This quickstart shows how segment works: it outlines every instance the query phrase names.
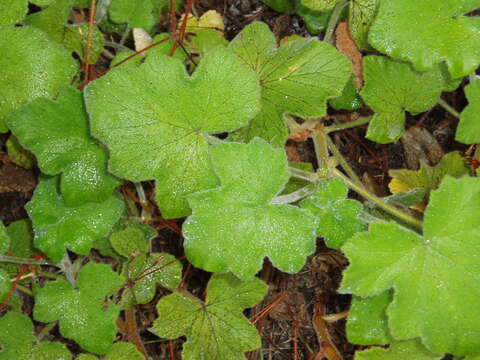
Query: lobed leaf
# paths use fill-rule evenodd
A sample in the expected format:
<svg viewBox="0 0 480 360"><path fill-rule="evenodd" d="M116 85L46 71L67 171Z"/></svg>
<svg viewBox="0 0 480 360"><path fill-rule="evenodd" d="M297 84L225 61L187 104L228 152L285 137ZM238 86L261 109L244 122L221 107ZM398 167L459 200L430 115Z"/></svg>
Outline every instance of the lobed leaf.
<svg viewBox="0 0 480 360"><path fill-rule="evenodd" d="M371 49L371 47L368 43L368 36L371 25L377 13L379 4L379 0L351 0L350 2L348 22L350 34L360 49Z"/></svg>
<svg viewBox="0 0 480 360"><path fill-rule="evenodd" d="M465 86L464 90L469 103L467 107L462 112L460 116L460 121L457 128L455 136L456 140L465 144L480 143L480 115L479 117L480 109L480 80L476 80Z"/></svg>
<svg viewBox="0 0 480 360"><path fill-rule="evenodd" d="M333 9L337 3L338 3L343 0L301 0L302 5L303 5L313 10L318 11L325 12Z"/></svg>
<svg viewBox="0 0 480 360"><path fill-rule="evenodd" d="M108 9L109 15L114 22L121 23L129 23L132 28L141 28L149 32L155 24L157 19L160 14L155 14L154 0L138 0L134 1L126 0L112 0L111 4Z"/></svg>
<svg viewBox="0 0 480 360"><path fill-rule="evenodd" d="M112 247L117 253L125 257L130 257L134 252L147 253L149 249L149 244L151 240L157 236L157 231L147 225L137 222L131 222L127 227L110 235L109 240Z"/></svg>
<svg viewBox="0 0 480 360"><path fill-rule="evenodd" d="M444 354L435 354L431 352L422 345L420 341L416 340L407 340L409 341L394 342L388 349L380 348L373 348L361 351L355 353L355 360L403 360L407 359L424 360L438 360L443 358Z"/></svg>
<svg viewBox="0 0 480 360"><path fill-rule="evenodd" d="M2 0L0 3L0 26L4 26L13 25L20 23L24 18L28 10L28 0Z"/></svg>
<svg viewBox="0 0 480 360"><path fill-rule="evenodd" d="M63 41L65 28L72 5L73 0L52 0L45 8L38 12L36 12L27 16L24 22L25 25L32 26L41 30L52 40L60 43Z"/></svg>

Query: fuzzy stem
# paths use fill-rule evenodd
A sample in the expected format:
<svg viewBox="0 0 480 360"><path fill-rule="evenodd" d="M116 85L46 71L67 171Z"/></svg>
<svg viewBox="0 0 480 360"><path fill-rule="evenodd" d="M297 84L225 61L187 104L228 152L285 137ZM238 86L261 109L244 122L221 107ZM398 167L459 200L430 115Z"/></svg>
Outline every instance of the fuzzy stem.
<svg viewBox="0 0 480 360"><path fill-rule="evenodd" d="M332 140L328 136L326 137L328 146L330 150L335 157L339 164L356 184L364 188L363 184L359 178L354 171L340 152L336 147Z"/></svg>
<svg viewBox="0 0 480 360"><path fill-rule="evenodd" d="M20 291L28 295L33 297L34 296L32 291L26 287L22 285L18 284L17 284L15 288Z"/></svg>
<svg viewBox="0 0 480 360"><path fill-rule="evenodd" d="M329 126L324 129L325 133L328 134L336 131L343 130L363 125L368 123L371 121L372 117L362 117L358 119L353 121L335 125Z"/></svg>
<svg viewBox="0 0 480 360"><path fill-rule="evenodd" d="M23 258L11 256L4 255L0 255L0 264L1 262L12 263L20 264L39 265L45 265L56 266L56 265L46 261L40 260L36 260L32 258Z"/></svg>
<svg viewBox="0 0 480 360"><path fill-rule="evenodd" d="M333 11L328 24L327 27L323 41L331 43L333 42L333 35L338 22L342 11L344 7L348 4L348 0L344 0L336 5Z"/></svg>
<svg viewBox="0 0 480 360"><path fill-rule="evenodd" d="M290 173L291 176L294 177L310 182L314 183L318 181L319 178L317 174L299 169L294 167L289 167L288 169Z"/></svg>
<svg viewBox="0 0 480 360"><path fill-rule="evenodd" d="M447 102L440 98L438 101L438 104L442 107L448 112L452 115L457 118L460 118L460 113L447 103Z"/></svg>
<svg viewBox="0 0 480 360"><path fill-rule="evenodd" d="M316 191L316 187L315 184L310 184L298 190L288 194L275 197L270 203L273 204L288 204L293 203L302 199L312 194Z"/></svg>
<svg viewBox="0 0 480 360"><path fill-rule="evenodd" d="M328 150L327 140L327 136L322 128L314 130L312 137L314 143L314 147L316 155L318 166L320 168L328 164L329 155Z"/></svg>

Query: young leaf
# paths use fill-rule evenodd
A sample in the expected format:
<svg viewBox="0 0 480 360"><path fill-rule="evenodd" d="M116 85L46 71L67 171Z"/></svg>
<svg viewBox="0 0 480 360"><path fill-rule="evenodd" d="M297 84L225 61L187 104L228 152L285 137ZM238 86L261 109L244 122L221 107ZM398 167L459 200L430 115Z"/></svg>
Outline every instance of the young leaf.
<svg viewBox="0 0 480 360"><path fill-rule="evenodd" d="M25 147L36 155L39 166L43 173L50 175L56 175L61 174L60 189L66 203L73 206L83 204L90 201L101 202L111 197L115 187L119 185L119 180L107 172L107 153L105 149L98 145L89 133L89 124L83 101L82 93L70 87L65 87L60 93L56 101L43 98L38 99L10 114L6 120L9 127Z"/></svg>
<svg viewBox="0 0 480 360"><path fill-rule="evenodd" d="M67 23L72 4L72 0L53 0L45 9L27 16L24 22L26 24L42 30L51 40L61 43L63 40L65 26Z"/></svg>
<svg viewBox="0 0 480 360"><path fill-rule="evenodd" d="M124 202L112 195L102 203L87 203L77 206L68 206L56 190L57 178L46 178L42 177L31 201L25 206L32 221L35 234L35 245L42 250L55 262L60 262L67 248L79 254L87 254L90 250L94 241L99 238L108 235L111 229L121 216L124 210Z"/></svg>
<svg viewBox="0 0 480 360"><path fill-rule="evenodd" d="M480 143L480 80L477 80L464 87L466 96L469 102L468 106L463 110L460 117L460 121L456 130L455 139L460 142L467 144Z"/></svg>
<svg viewBox="0 0 480 360"><path fill-rule="evenodd" d="M394 342L388 349L380 348L373 348L361 351L355 353L355 360L404 360L408 359L423 360L438 360L443 358L445 354L435 354L431 352L422 345L421 342L415 339L416 340L411 340L398 342Z"/></svg>
<svg viewBox="0 0 480 360"><path fill-rule="evenodd" d="M405 112L418 113L426 111L436 104L439 99L444 82L441 72L438 67L434 70L426 72L419 72L415 70L407 63L396 62L381 56L366 56L364 60L364 69L365 85L361 92L362 98L376 113L368 126L367 137L376 142L384 144L397 141L404 132Z"/></svg>
<svg viewBox="0 0 480 360"><path fill-rule="evenodd" d="M354 200L346 199L348 192L348 188L343 180L336 178L337 179L321 181L318 185L318 189L316 193L305 199L300 202L300 206L308 210L318 218L319 222L319 226L317 230L317 236L324 237L327 246L338 249L350 238L355 234L364 230L364 224L359 218L362 208L362 204Z"/></svg>
<svg viewBox="0 0 480 360"><path fill-rule="evenodd" d="M183 359L188 360L207 359L212 360L235 359L243 359L246 351L253 350L261 346L260 338L256 329L242 314L243 310L256 304L266 295L267 287L262 281L257 278L241 281L229 274L214 274L210 280L207 289L206 301L203 302L187 293L174 293L162 298L157 305L159 316L150 331L163 338L177 338L185 335L188 341L183 344Z"/></svg>
<svg viewBox="0 0 480 360"><path fill-rule="evenodd" d="M43 322L59 321L60 332L64 337L74 340L83 348L88 351L100 354L106 354L110 348L117 332L115 322L119 314L119 308L111 302L104 306L105 297L109 295L123 285L124 278L112 271L109 265L88 263L79 272L76 289L63 279L48 283L39 290L35 298L34 319Z"/></svg>
<svg viewBox="0 0 480 360"><path fill-rule="evenodd" d="M28 0L2 0L0 3L0 26L14 25L19 23L23 20L28 10Z"/></svg>
<svg viewBox="0 0 480 360"><path fill-rule="evenodd" d="M380 1L379 11L371 27L369 35L369 42L377 49L396 59L410 61L420 70L430 69L444 61L446 62L450 73L455 78L460 78L474 71L480 63L480 26L477 18L462 15L477 9L479 5L478 0L453 0L449 1L425 0L420 2L416 0L398 0L396 1Z"/></svg>
<svg viewBox="0 0 480 360"><path fill-rule="evenodd" d="M127 258L131 256L134 252L138 251L141 253L147 253L149 248L149 243L153 238L157 236L157 232L151 227L147 225L136 222L131 222L126 228L111 234L109 238L112 248L119 254Z"/></svg>
<svg viewBox="0 0 480 360"><path fill-rule="evenodd" d="M0 68L2 72L0 79L0 124L0 132L8 131L3 121L6 115L21 105L29 102L38 97L53 97L61 86L68 84L77 71L78 67L74 60L63 46L49 40L41 30L27 26L25 27L6 27L0 28L0 48L2 52L0 59Z"/></svg>
<svg viewBox="0 0 480 360"><path fill-rule="evenodd" d="M36 162L35 156L30 152L24 148L22 146L18 141L18 139L12 134L11 134L5 144L7 151L8 156L13 163L17 165L26 169L31 169L35 166Z"/></svg>
<svg viewBox="0 0 480 360"><path fill-rule="evenodd" d="M29 317L16 312L10 311L0 318L0 348L0 360L71 360L72 356L64 344L56 342L43 342L35 344L36 339L33 334L34 330L33 324Z"/></svg>
<svg viewBox="0 0 480 360"><path fill-rule="evenodd" d="M390 343L394 341L390 335L388 327L388 320L386 314L386 309L392 300L392 292L386 291L381 294L373 297L363 298L357 296L353 296L351 305L348 314L346 328L348 341L353 344L365 345L382 345Z"/></svg>
<svg viewBox="0 0 480 360"><path fill-rule="evenodd" d="M480 294L480 265L478 261L480 228L478 224L480 213L480 179L467 177L456 179L447 176L438 190L432 191L429 205L425 213L423 229L425 233L421 236L394 223L372 223L368 232L356 234L342 249L350 261L350 265L344 274L341 291L350 292L363 297L377 295L391 288L395 289L393 301L388 307L387 312L391 334L395 339L410 339L414 337L421 337L424 344L434 352L474 355L480 347L480 340L476 333L480 327L480 309L477 305Z"/></svg>
<svg viewBox="0 0 480 360"><path fill-rule="evenodd" d="M124 342L116 342L111 348L109 352L105 355L104 360L144 360L145 358L137 349L132 343Z"/></svg>
<svg viewBox="0 0 480 360"><path fill-rule="evenodd" d="M318 11L325 12L333 9L337 3L338 3L343 0L301 0L302 5L303 5L313 10Z"/></svg>
<svg viewBox="0 0 480 360"><path fill-rule="evenodd" d="M364 105L359 95L360 89L358 89L354 83L355 77L352 75L350 79L346 84L340 96L330 100L329 103L335 110L348 110L352 111L360 108Z"/></svg>
<svg viewBox="0 0 480 360"><path fill-rule="evenodd" d="M111 20L118 23L129 23L132 28L141 28L149 32L155 24L156 20L160 14L155 14L154 9L153 0L138 0L134 1L128 0L112 0L111 4L108 9Z"/></svg>
<svg viewBox="0 0 480 360"><path fill-rule="evenodd" d="M222 15L214 10L209 10L202 15L198 20L192 16L187 23L186 32L190 34L187 38L188 44L191 48L192 52L203 55L209 50L220 45L225 46L229 43L224 37L224 25Z"/></svg>
<svg viewBox="0 0 480 360"><path fill-rule="evenodd" d="M256 75L241 65L238 59L225 48L217 47L206 54L192 77L188 76L180 60L160 56L148 57L145 63L135 68L120 68L91 83L86 89L86 101L91 120L92 133L110 148L109 168L115 175L134 181L156 179L156 199L165 218L175 218L188 215L190 211L185 196L190 193L212 187L217 183L208 160L208 134L235 130L244 125L257 113L260 89Z"/></svg>
<svg viewBox="0 0 480 360"><path fill-rule="evenodd" d="M230 44L230 47L247 67L258 73L262 87L262 110L250 123L247 127L234 134L232 138L243 141L248 141L256 136L264 138L275 146L284 146L288 133L283 117L284 112L306 118L320 117L326 115L326 100L340 95L351 73L351 63L332 46L313 38L302 38L284 43L277 49L275 37L266 24L259 22L254 22L244 28Z"/></svg>
<svg viewBox="0 0 480 360"><path fill-rule="evenodd" d="M268 257L274 266L285 272L294 273L299 271L304 264L307 256L315 250L315 231L318 225L315 216L306 210L289 205L271 204L272 199L281 192L289 178L288 166L285 153L282 149L272 149L270 145L263 140L256 138L248 144L228 143L213 146L211 150L211 160L215 171L221 183L221 187L192 194L187 198L192 209L192 214L183 225L185 253L192 264L203 269L214 272L231 271L240 278L248 279L261 269L264 257ZM243 254L240 262L238 254Z"/></svg>
<svg viewBox="0 0 480 360"><path fill-rule="evenodd" d="M66 48L76 53L83 61L86 56L86 50L88 45L89 23L77 26L68 26L63 30L65 31L63 41ZM92 40L90 49L90 63L95 64L99 59L104 47L105 41L104 36L97 26L92 27Z"/></svg>
<svg viewBox="0 0 480 360"><path fill-rule="evenodd" d="M376 15L378 8L379 0L351 0L349 10L349 15L348 22L350 33L357 45L361 49L371 49L371 46L369 45L367 40L370 27Z"/></svg>

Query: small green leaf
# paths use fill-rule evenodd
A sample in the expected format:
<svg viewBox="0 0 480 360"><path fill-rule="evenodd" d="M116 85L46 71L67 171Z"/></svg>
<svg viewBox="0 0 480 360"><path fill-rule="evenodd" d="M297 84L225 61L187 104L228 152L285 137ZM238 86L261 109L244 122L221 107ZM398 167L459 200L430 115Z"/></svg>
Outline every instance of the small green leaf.
<svg viewBox="0 0 480 360"><path fill-rule="evenodd" d="M118 342L112 345L110 350L105 356L104 360L144 360L145 358L137 349L132 343L124 342Z"/></svg>
<svg viewBox="0 0 480 360"><path fill-rule="evenodd" d="M88 263L79 272L76 289L64 280L60 280L48 283L39 290L35 298L34 319L38 321L47 322L59 321L60 332L64 337L74 340L83 348L88 351L100 354L105 354L110 350L117 331L115 326L115 322L119 314L119 308L111 302L104 306L105 297L119 289L123 283L124 278L112 271L109 265Z"/></svg>
<svg viewBox="0 0 480 360"><path fill-rule="evenodd" d="M388 349L380 348L373 348L362 351L355 352L355 360L404 360L408 359L423 360L438 360L443 358L444 354L435 354L431 352L422 345L420 341L416 340L407 340L409 341L393 342Z"/></svg>
<svg viewBox="0 0 480 360"><path fill-rule="evenodd" d="M113 195L101 203L91 202L76 206L68 206L56 190L57 178L49 178L41 177L32 199L26 206L27 211L32 221L35 234L35 245L42 250L55 262L60 262L67 248L79 254L88 254L95 239L108 235L114 225L120 218L124 210L124 203Z"/></svg>
<svg viewBox="0 0 480 360"><path fill-rule="evenodd" d="M61 43L64 37L64 28L67 23L72 4L72 0L52 0L48 6L40 11L27 16L24 22L26 24L42 30L51 40Z"/></svg>
<svg viewBox="0 0 480 360"><path fill-rule="evenodd" d="M31 257L36 252L33 246L33 232L30 221L26 219L22 220L19 220L12 223L6 228L6 236L7 236L9 245L7 249L3 248L5 250L0 249L0 255L4 253L8 250L16 256L18 257L27 258ZM18 272L19 265L12 263L0 263L0 268L6 271L10 277L15 277Z"/></svg>
<svg viewBox="0 0 480 360"><path fill-rule="evenodd" d="M84 62L86 59L86 50L88 45L89 23L77 26L69 26L65 27L65 30L63 42L66 48L76 53ZM95 64L99 59L104 47L105 41L104 36L97 26L94 26L92 32L92 36L90 56L90 64Z"/></svg>
<svg viewBox="0 0 480 360"><path fill-rule="evenodd" d="M19 106L39 97L50 97L55 96L59 88L69 83L77 71L78 66L67 50L61 45L49 40L41 30L30 27L2 27L0 31L0 48L2 52L0 59L0 68L2 72L0 79L0 125L0 132L5 132L7 129L4 123L4 117Z"/></svg>
<svg viewBox="0 0 480 360"><path fill-rule="evenodd" d="M416 0L397 0L395 1L381 1L378 13L370 29L369 42L377 49L396 59L410 61L420 70L427 70L445 61L451 74L455 78L460 78L473 72L480 63L480 24L477 17L462 16L477 9L479 5L478 0L455 0L438 2L438 0L424 0L420 2Z"/></svg>
<svg viewBox="0 0 480 360"><path fill-rule="evenodd" d="M313 38L302 38L284 43L277 49L275 37L266 23L255 22L245 27L232 41L229 46L247 67L258 73L262 87L262 109L246 128L237 133L233 133L233 139L247 142L256 136L264 138L275 146L284 146L288 133L282 114L287 113L306 118L320 117L326 115L326 100L340 95L351 73L351 63L331 45Z"/></svg>
<svg viewBox="0 0 480 360"><path fill-rule="evenodd" d="M108 9L111 20L118 23L129 23L132 28L141 28L149 32L155 24L157 19L160 14L155 14L153 2L152 0L137 0L133 1L129 0L112 0Z"/></svg>
<svg viewBox="0 0 480 360"><path fill-rule="evenodd" d="M348 188L343 180L338 178L331 180L319 181L316 193L300 202L300 206L308 210L318 218L319 226L317 230L317 236L324 237L327 246L338 249L350 238L355 234L364 230L365 227L359 216L362 210L362 204L354 200L346 199L348 192Z"/></svg>
<svg viewBox="0 0 480 360"><path fill-rule="evenodd" d="M113 249L119 254L125 257L131 257L133 252L139 251L142 253L147 253L149 248L149 242L157 236L157 232L150 226L136 222L131 222L126 228L111 234L109 239Z"/></svg>
<svg viewBox="0 0 480 360"><path fill-rule="evenodd" d="M348 110L352 111L360 108L364 105L359 95L360 90L355 86L354 82L354 78L352 75L350 79L346 84L341 95L338 97L334 98L329 101L330 105L336 110Z"/></svg>
<svg viewBox="0 0 480 360"><path fill-rule="evenodd" d="M366 345L382 345L387 344L393 341L388 328L388 321L386 313L386 309L392 300L392 294L389 290L379 295L366 298L362 298L357 296L353 296L351 305L348 314L346 328L348 341L353 344Z"/></svg>
<svg viewBox="0 0 480 360"><path fill-rule="evenodd" d="M70 87L65 87L60 93L57 99L53 101L45 98L36 99L29 104L18 109L7 117L7 123L9 127L25 147L36 155L39 166L44 174L55 175L61 174L60 188L65 201L70 205L80 205L90 201L101 202L111 197L115 187L119 185L119 180L107 172L107 152L89 135L89 124L83 101L82 93Z"/></svg>
<svg viewBox="0 0 480 360"><path fill-rule="evenodd" d="M333 9L337 3L338 3L343 0L300 0L302 5L307 7L313 10L318 11L325 12Z"/></svg>
<svg viewBox="0 0 480 360"><path fill-rule="evenodd" d="M182 272L182 265L173 255L165 253L151 253L150 255L140 254L135 257L130 261L126 262L122 271L122 275L130 281L133 281L133 285L126 288L123 293L119 305L123 308L127 308L137 304L145 304L153 300L156 290L156 285L159 284L165 288L174 289L180 284Z"/></svg>
<svg viewBox="0 0 480 360"><path fill-rule="evenodd" d="M317 35L324 31L327 27L331 16L331 11L327 12L321 12L312 10L299 4L296 10L297 15L299 15L303 20L307 28L308 32L312 35Z"/></svg>
<svg viewBox="0 0 480 360"><path fill-rule="evenodd" d="M15 312L11 311L0 318L0 342L0 360L71 360L72 356L64 344L56 342L42 342L35 345L34 328L32 322L28 316Z"/></svg>
<svg viewBox="0 0 480 360"><path fill-rule="evenodd" d="M370 27L378 11L379 0L351 0L349 9L348 26L351 35L360 49L371 49L371 46L369 45L367 40Z"/></svg>
<svg viewBox="0 0 480 360"><path fill-rule="evenodd" d="M0 3L0 26L14 25L20 23L24 18L27 13L28 9L28 0L2 0Z"/></svg>
<svg viewBox="0 0 480 360"><path fill-rule="evenodd" d="M183 344L183 360L198 360L200 355L202 359L214 360L235 359L243 359L246 351L253 350L261 346L260 338L256 329L243 315L243 310L256 304L265 296L268 287L256 277L242 282L230 274L214 274L209 281L205 303L187 293L174 293L162 298L157 305L159 316L150 331L163 338L175 338L186 335L188 341Z"/></svg>
<svg viewBox="0 0 480 360"><path fill-rule="evenodd" d="M404 132L405 112L418 113L426 111L436 104L440 97L444 82L439 66L434 70L426 72L419 72L415 70L407 63L396 62L381 56L366 56L364 60L364 67L365 85L361 92L362 98L376 113L370 123L367 133L367 137L376 142L384 144L397 141Z"/></svg>
<svg viewBox="0 0 480 360"><path fill-rule="evenodd" d="M0 268L0 303L5 299L9 292L12 284L10 278L9 274L4 269Z"/></svg>
<svg viewBox="0 0 480 360"><path fill-rule="evenodd" d="M6 252L9 249L10 245L10 238L3 223L3 222L0 221L0 254L2 254Z"/></svg>
<svg viewBox="0 0 480 360"><path fill-rule="evenodd" d="M466 96L469 102L468 106L462 111L456 133L454 138L458 141L466 144L479 143L480 141L480 80L476 80L464 87Z"/></svg>
<svg viewBox="0 0 480 360"><path fill-rule="evenodd" d="M176 218L188 215L190 211L185 196L190 193L215 186L217 182L208 160L208 134L235 130L244 125L257 113L260 89L256 75L242 66L237 58L226 48L218 47L206 53L192 77L187 74L181 61L163 56L147 57L146 63L134 68L118 68L90 84L86 89L86 101L91 120L92 134L105 143L110 150L109 170L119 177L135 181L156 179L156 199L165 218Z"/></svg>
<svg viewBox="0 0 480 360"><path fill-rule="evenodd" d="M456 179L447 176L438 190L432 191L429 204L424 216L423 237L394 223L372 223L368 232L356 234L342 249L351 263L344 274L341 291L352 293L364 297L377 295L392 287L394 290L393 302L387 308L390 332L395 339L409 339L420 336L424 344L432 351L462 355L476 355L480 346L480 340L477 334L480 324L480 308L476 305L480 296L480 264L477 257L480 252L480 229L478 222L480 215L480 179L467 177Z"/></svg>
<svg viewBox="0 0 480 360"><path fill-rule="evenodd" d="M174 39L169 39L151 48L145 53L147 57L154 56L168 56L172 47L174 43ZM162 33L155 35L152 40L152 44L170 37L170 34L166 33ZM173 56L174 57L180 60L185 60L186 56L184 51L176 51ZM137 58L141 58L138 55ZM134 59L128 60L133 61ZM183 49L178 49L181 50Z"/></svg>
<svg viewBox="0 0 480 360"><path fill-rule="evenodd" d="M6 142L7 153L11 161L16 164L26 169L31 169L35 166L36 162L35 156L30 152L22 147L17 138L12 134L11 134Z"/></svg>
<svg viewBox="0 0 480 360"><path fill-rule="evenodd" d="M297 1L295 0L260 0L274 10L278 12L285 13L290 13L294 12L296 7Z"/></svg>
<svg viewBox="0 0 480 360"><path fill-rule="evenodd" d="M299 271L304 264L307 256L315 250L315 231L317 227L316 218L308 211L289 205L272 204L272 199L281 192L289 178L288 166L285 153L282 149L272 149L270 145L263 140L256 138L248 144L226 143L213 146L211 150L211 160L216 173L221 183L221 187L192 194L187 198L192 209L192 214L183 225L185 254L192 264L203 269L214 272L232 271L236 275L244 279L250 278L261 269L264 257L268 257L274 266L285 272L294 273ZM237 257L242 253L242 261Z"/></svg>

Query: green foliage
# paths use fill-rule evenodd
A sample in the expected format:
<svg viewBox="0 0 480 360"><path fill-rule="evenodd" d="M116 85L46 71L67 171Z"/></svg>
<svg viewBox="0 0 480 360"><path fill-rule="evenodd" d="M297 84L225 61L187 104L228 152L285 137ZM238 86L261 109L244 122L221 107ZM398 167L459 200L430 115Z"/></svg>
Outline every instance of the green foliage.
<svg viewBox="0 0 480 360"><path fill-rule="evenodd" d="M111 302L104 304L105 297L118 290L123 284L123 277L113 272L108 265L89 263L80 270L75 288L63 279L48 283L37 292L34 311L34 319L38 321L47 322L59 321L59 326L62 336L75 340L83 349L100 354L106 354L110 349L116 334L115 322L119 314L119 308Z"/></svg>
<svg viewBox="0 0 480 360"><path fill-rule="evenodd" d="M73 358L65 345L57 342L43 342L35 344L36 339L33 334L34 328L32 322L29 317L16 312L10 311L0 318L0 344L1 348L0 353L0 360L69 360Z"/></svg>
<svg viewBox="0 0 480 360"><path fill-rule="evenodd" d="M25 206L32 221L35 234L34 244L42 250L55 262L59 262L65 254L67 248L78 254L88 254L95 239L108 235L114 225L120 218L124 210L124 203L116 197L112 195L101 203L91 202L76 206L70 206L66 204L62 196L56 192L57 178L48 178L42 177L36 189L32 200Z"/></svg>
<svg viewBox="0 0 480 360"><path fill-rule="evenodd" d="M35 27L41 30L52 40L58 42L62 42L64 35L64 26L66 25L72 4L72 0L52 0L47 7L36 13L27 16L24 22L27 25Z"/></svg>
<svg viewBox="0 0 480 360"><path fill-rule="evenodd" d="M141 28L149 32L159 19L161 7L162 8L167 5L167 1L163 0L138 0L134 1L126 0L112 0L111 4L108 9L110 17L114 22L121 23L129 23L132 28Z"/></svg>
<svg viewBox="0 0 480 360"><path fill-rule="evenodd" d="M290 13L294 12L297 5L297 1L295 0L262 0L263 4L264 3L273 9L278 12L286 13Z"/></svg>
<svg viewBox="0 0 480 360"><path fill-rule="evenodd" d="M203 302L187 293L174 293L161 299L157 305L159 316L150 330L162 338L177 338L181 336L187 336L187 342L183 344L183 360L190 360L207 359L211 360L236 359L243 359L246 351L253 350L261 346L260 338L256 329L242 314L243 310L256 304L265 296L268 287L256 277L242 282L230 274L214 274L208 283L206 300Z"/></svg>
<svg viewBox="0 0 480 360"><path fill-rule="evenodd" d="M312 10L305 6L298 4L296 12L304 21L308 31L312 35L317 35L324 31L327 27L331 16L331 11L327 12L321 12Z"/></svg>
<svg viewBox="0 0 480 360"><path fill-rule="evenodd" d="M380 0L352 0L350 1L348 22L350 34L360 49L369 49L371 48L368 42L368 34L372 23L375 18Z"/></svg>
<svg viewBox="0 0 480 360"><path fill-rule="evenodd" d="M10 245L10 238L7 233L6 229L3 223L1 221L0 224L0 253L4 253L5 252L9 249Z"/></svg>
<svg viewBox="0 0 480 360"><path fill-rule="evenodd" d="M8 272L3 269L0 268L0 302L2 302L7 296L12 284L10 280L10 277Z"/></svg>
<svg viewBox="0 0 480 360"><path fill-rule="evenodd" d="M429 205L425 214L423 232L421 236L394 223L372 223L368 232L356 234L342 249L351 263L344 275L341 292L350 292L363 297L377 295L390 288L394 287L394 299L387 309L388 322L391 333L396 339L409 339L415 337L421 337L424 344L433 351L469 355L477 354L480 343L475 331L479 326L480 311L475 305L480 295L480 288L477 281L480 269L477 259L480 249L478 239L480 232L478 221L480 213L480 182L478 178L465 177L458 179L446 177L439 189L432 192Z"/></svg>
<svg viewBox="0 0 480 360"><path fill-rule="evenodd" d="M26 169L31 169L35 166L36 162L35 157L32 153L22 147L17 138L12 134L11 134L5 144L7 151L7 153L11 161L17 165L22 167Z"/></svg>
<svg viewBox="0 0 480 360"><path fill-rule="evenodd" d="M460 78L474 71L480 63L480 24L477 17L462 16L476 9L479 5L477 0L452 0L448 1L426 0L419 2L415 0L399 0L395 1L380 1L378 13L371 27L369 35L369 42L377 49L396 59L410 61L420 70L431 69L442 62L446 63L453 78Z"/></svg>
<svg viewBox="0 0 480 360"><path fill-rule="evenodd" d="M30 221L26 220L19 220L12 223L4 230L0 236L4 241L0 240L3 244L0 248L0 256L8 251L9 254L13 254L18 257L29 258L36 252L33 246L33 232ZM18 272L18 264L10 263L0 263L0 268L7 272L10 277L15 277ZM4 246L8 243L7 247Z"/></svg>
<svg viewBox="0 0 480 360"><path fill-rule="evenodd" d="M133 344L125 342L120 342L113 344L109 352L105 355L104 360L145 360L144 356L139 352Z"/></svg>
<svg viewBox="0 0 480 360"><path fill-rule="evenodd" d="M55 96L59 88L69 83L79 67L63 46L49 40L41 30L27 26L25 27L6 27L0 28L0 48L2 52L0 59L0 66L2 73L0 80L0 125L0 132L6 132L7 128L3 122L6 115L21 105L29 102L39 97L50 97Z"/></svg>
<svg viewBox="0 0 480 360"><path fill-rule="evenodd" d="M157 236L157 232L149 226L136 222L132 222L124 229L115 232L110 235L109 239L113 249L119 254L128 258L135 252L147 253L149 249L149 243L153 238Z"/></svg>
<svg viewBox="0 0 480 360"><path fill-rule="evenodd" d="M88 116L85 109L81 92L68 87L62 90L56 100L51 100L44 98L36 99L29 104L20 108L7 117L7 124L23 145L37 157L39 166L43 173L50 175L56 175L61 174L60 187L62 195L68 205L77 206L91 201L100 202L104 201L111 197L114 189L119 184L119 180L107 172L107 155L106 150L99 146L89 134Z"/></svg>
<svg viewBox="0 0 480 360"><path fill-rule="evenodd" d="M257 136L262 138L277 146L283 146L287 137L287 128L283 120L283 114L288 113L305 118L323 117L326 113L326 101L330 98L339 96L351 73L351 63L331 45L313 38L306 39L302 38L284 43L278 49L274 35L265 23L255 22L245 27L230 44L230 47L247 67L258 73L262 87L261 112L251 121L248 126L233 134L234 140L248 141Z"/></svg>
<svg viewBox="0 0 480 360"><path fill-rule="evenodd" d="M28 0L2 0L0 3L0 26L4 26L17 24L21 22L25 16L28 10Z"/></svg>
<svg viewBox="0 0 480 360"><path fill-rule="evenodd" d="M404 132L405 112L418 113L426 111L436 104L440 97L444 82L441 72L438 67L434 70L426 72L419 72L413 69L409 64L397 62L381 56L366 56L364 60L364 69L365 85L361 93L363 100L376 112L368 127L367 137L372 140L383 144L397 141Z"/></svg>
<svg viewBox="0 0 480 360"><path fill-rule="evenodd" d="M435 354L431 352L422 345L420 341L416 340L407 340L409 341L395 342L387 349L379 348L373 348L358 352L356 352L355 359L358 360L403 360L407 359L424 360L438 360L443 358L443 354Z"/></svg>
<svg viewBox="0 0 480 360"><path fill-rule="evenodd" d="M476 80L464 87L466 96L470 104L462 111L456 133L455 139L465 144L480 143L480 80Z"/></svg>
<svg viewBox="0 0 480 360"><path fill-rule="evenodd" d="M313 10L318 11L325 12L333 9L337 3L338 3L343 0L301 0L302 5L303 5Z"/></svg>
<svg viewBox="0 0 480 360"><path fill-rule="evenodd" d="M332 248L340 248L350 238L355 234L364 230L364 223L358 218L362 210L362 205L358 201L346 199L348 192L348 188L343 180L336 178L335 179L322 181L318 183L318 188L315 194L301 201L300 205L311 212L318 218L319 226L317 229L317 236L323 237L327 245Z"/></svg>
<svg viewBox="0 0 480 360"><path fill-rule="evenodd" d="M346 84L340 96L330 100L329 102L332 107L337 110L350 110L352 111L360 108L364 105L359 95L360 90L356 86L354 83L354 78L352 75L350 79Z"/></svg>
<svg viewBox="0 0 480 360"><path fill-rule="evenodd" d="M110 151L109 170L118 176L133 181L156 179L156 199L165 218L174 218L188 215L190 211L185 196L190 193L212 187L217 183L208 160L208 134L234 130L246 124L258 111L259 85L254 73L242 67L238 59L226 49L219 47L207 53L192 77L188 76L183 65L179 60L160 56L147 58L147 62L136 68L119 68L89 85L86 90L86 101L91 120L92 134L106 144Z"/></svg>
<svg viewBox="0 0 480 360"><path fill-rule="evenodd" d="M315 231L317 224L315 217L307 211L290 205L273 204L272 199L283 189L289 178L285 153L280 149L272 149L270 145L261 139L254 139L248 144L225 143L213 146L210 152L212 164L221 183L220 187L190 195L188 199L193 213L183 225L185 254L192 264L208 271L221 272L229 270L241 278L246 279L254 275L261 268L264 257L268 256L273 265L286 272L293 273L298 272L304 264L307 256L315 250ZM240 262L237 255L242 253L247 255Z"/></svg>
<svg viewBox="0 0 480 360"><path fill-rule="evenodd" d="M86 61L86 51L88 43L89 23L77 26L65 26L63 42L66 48L76 53L84 61ZM96 25L94 26L92 32L92 38L89 64L95 64L99 59L104 47L105 40L103 35Z"/></svg>

